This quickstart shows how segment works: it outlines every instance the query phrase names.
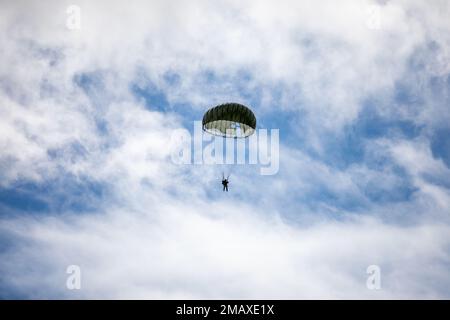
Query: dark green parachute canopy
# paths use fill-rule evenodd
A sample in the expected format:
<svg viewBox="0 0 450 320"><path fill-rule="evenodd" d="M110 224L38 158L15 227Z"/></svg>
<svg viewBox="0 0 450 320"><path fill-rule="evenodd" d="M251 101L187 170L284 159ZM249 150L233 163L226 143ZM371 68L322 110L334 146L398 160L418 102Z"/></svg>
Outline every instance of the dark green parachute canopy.
<svg viewBox="0 0 450 320"><path fill-rule="evenodd" d="M244 138L253 134L256 128L256 118L252 111L244 105L236 103L225 103L209 109L203 116L202 125L204 131L216 135L225 137L240 138Z"/></svg>

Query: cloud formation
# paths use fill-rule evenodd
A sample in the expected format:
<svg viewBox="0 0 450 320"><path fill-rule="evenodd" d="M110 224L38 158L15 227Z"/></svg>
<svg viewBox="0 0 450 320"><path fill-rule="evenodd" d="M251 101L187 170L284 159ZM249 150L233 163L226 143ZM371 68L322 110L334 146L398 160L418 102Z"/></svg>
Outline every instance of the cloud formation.
<svg viewBox="0 0 450 320"><path fill-rule="evenodd" d="M3 2L0 17L0 60L0 214L0 293L1 297L41 298L449 298L449 260L450 154L448 150L450 23L448 1L339 1L314 2L226 1L213 4L207 1L134 1L126 5L118 1L79 1L81 30L71 30L66 27L69 2L53 1L31 3L27 1ZM217 182L222 168L211 166L178 166L170 161L170 135L177 127L192 130L192 124L211 105L231 100L251 105L262 128L280 128L280 173L264 178L253 166L232 167L231 193L224 198ZM82 272L82 290L72 292L65 287L67 265L80 265ZM366 267L379 264L382 274L382 291L366 289Z"/></svg>

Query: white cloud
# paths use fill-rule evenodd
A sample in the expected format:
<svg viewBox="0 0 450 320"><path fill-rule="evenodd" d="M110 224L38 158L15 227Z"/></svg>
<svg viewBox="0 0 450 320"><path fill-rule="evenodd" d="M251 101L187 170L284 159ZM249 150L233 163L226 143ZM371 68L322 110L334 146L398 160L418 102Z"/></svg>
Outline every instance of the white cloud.
<svg viewBox="0 0 450 320"><path fill-rule="evenodd" d="M62 220L58 218L43 218L40 222L24 219L3 225L2 233L10 234L17 243L26 243L3 255L1 266L6 284L28 297L40 298L44 297L169 298L403 298L432 298L447 296L448 278L445 271L448 264L449 227L433 224L407 228L385 225L376 220L361 218L351 221L320 224L307 228L291 227L276 216L262 217L247 206L203 203L200 208L188 202L169 205L161 203L144 212L134 212L119 210L93 216L69 216ZM80 265L82 272L82 289L75 292L65 288L65 269L70 264ZM366 267L373 264L379 265L382 272L382 291L373 291L366 289Z"/></svg>
<svg viewBox="0 0 450 320"><path fill-rule="evenodd" d="M163 91L173 109L176 102L189 106L197 113L218 102L230 99L247 100L236 87L243 72L249 75L244 84L249 91L261 90L264 99L255 111L261 116L274 111L288 111L307 120L297 133L320 155L326 155L322 144L323 132L338 131L357 117L364 98L382 94L381 100L390 98L396 80L416 81L407 67L411 57L434 40L438 54L434 59L424 50L425 77L448 75L449 23L447 2L396 1L380 6L380 30L367 28L367 7L375 3L367 1L324 1L316 3L297 2L227 1L216 4L206 1L134 1L127 4L111 1L80 1L82 29L74 32L65 28L67 2L2 2L0 17L1 65L0 74L0 185L6 189L18 181L50 181L68 173L110 185L114 195L93 214L60 213L47 217L1 219L0 228L13 245L1 254L0 271L4 288L28 297L187 298L370 298L448 297L448 225L446 215L450 201L447 189L428 182L422 175L449 176L446 166L432 157L427 142L368 141L368 150L385 155L406 169L418 191L409 203L379 204L358 212L358 218L343 209L324 204L315 211L296 199L325 186L341 200L347 196L369 203L361 190L371 182L386 190L400 183L390 167L381 172L362 163L341 170L299 151L281 145L281 173L269 181L244 171L233 187L242 194L219 200L210 188L218 170L211 167L177 167L170 162L168 146L171 130L182 126L181 107L168 114L147 109L132 96L128 87L133 80L144 86L147 77ZM434 126L446 111L424 81L424 108L416 118L417 107L384 104L378 108L385 116L415 119L418 124ZM80 293L64 289L67 265L80 264L84 279ZM383 290L374 293L365 287L367 265L381 265ZM74 80L85 73L98 75L87 95ZM178 73L180 81L175 87L163 81L166 72ZM209 70L222 80L209 84L204 75ZM97 127L99 118L107 126L104 133ZM416 220L406 217L409 211L420 217Z"/></svg>

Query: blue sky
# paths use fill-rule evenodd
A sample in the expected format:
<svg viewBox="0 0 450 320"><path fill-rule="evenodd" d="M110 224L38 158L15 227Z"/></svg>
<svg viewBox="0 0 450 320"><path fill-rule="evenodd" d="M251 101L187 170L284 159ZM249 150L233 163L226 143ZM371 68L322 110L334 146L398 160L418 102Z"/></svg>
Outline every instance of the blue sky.
<svg viewBox="0 0 450 320"><path fill-rule="evenodd" d="M0 38L3 44L0 77L0 123L2 152L0 156L0 298L10 298L448 298L450 182L450 38L447 2L424 3L419 1L344 1L338 7L334 1L263 3L255 1L212 3L197 0L188 6L177 2L136 2L136 7L117 2L80 2L81 29L67 29L67 4L47 0L43 6L21 2L2 3ZM193 133L193 122L201 119L206 109L229 100L251 106L260 128L280 129L280 171L274 176L262 176L257 165L238 166L176 165L170 160L170 135L181 127ZM82 272L82 289L73 291L65 287L68 265L80 265ZM383 287L374 291L366 288L367 266L380 265ZM231 171L230 193L223 194L220 183L221 171Z"/></svg>

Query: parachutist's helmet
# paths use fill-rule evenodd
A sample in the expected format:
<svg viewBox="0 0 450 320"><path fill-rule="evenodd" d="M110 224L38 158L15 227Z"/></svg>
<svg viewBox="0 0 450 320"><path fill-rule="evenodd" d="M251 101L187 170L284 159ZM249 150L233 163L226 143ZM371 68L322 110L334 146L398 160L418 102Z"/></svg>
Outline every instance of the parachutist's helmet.
<svg viewBox="0 0 450 320"><path fill-rule="evenodd" d="M209 109L203 116L202 125L203 130L211 134L219 136L235 138L244 138L253 134L256 128L256 118L252 111L244 105L236 103L225 103Z"/></svg>

